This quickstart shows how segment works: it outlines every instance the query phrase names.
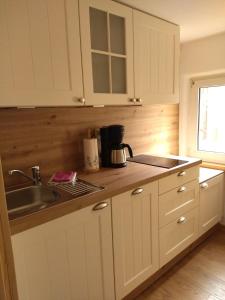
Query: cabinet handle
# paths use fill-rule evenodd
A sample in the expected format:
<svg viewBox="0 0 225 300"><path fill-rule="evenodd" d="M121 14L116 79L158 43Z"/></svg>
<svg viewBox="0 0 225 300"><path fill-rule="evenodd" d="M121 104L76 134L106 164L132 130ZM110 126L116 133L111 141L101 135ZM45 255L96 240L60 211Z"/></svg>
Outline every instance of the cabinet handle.
<svg viewBox="0 0 225 300"><path fill-rule="evenodd" d="M79 102L82 104L85 104L86 101L85 98L81 97L83 98L79 98L78 101Z"/></svg>
<svg viewBox="0 0 225 300"><path fill-rule="evenodd" d="M180 224L186 223L187 219L183 216L181 217L177 220L177 223Z"/></svg>
<svg viewBox="0 0 225 300"><path fill-rule="evenodd" d="M109 205L108 204L107 202L101 202L97 204L93 207L93 211L100 210L105 208Z"/></svg>
<svg viewBox="0 0 225 300"><path fill-rule="evenodd" d="M135 98L131 98L130 97L129 102L136 103L136 99Z"/></svg>
<svg viewBox="0 0 225 300"><path fill-rule="evenodd" d="M136 195L141 193L145 190L142 188L138 188L132 191L132 195Z"/></svg>
<svg viewBox="0 0 225 300"><path fill-rule="evenodd" d="M138 103L142 103L142 99L141 98L137 98L136 101Z"/></svg>
<svg viewBox="0 0 225 300"><path fill-rule="evenodd" d="M177 191L179 193L186 191L186 187L184 186L180 187Z"/></svg>
<svg viewBox="0 0 225 300"><path fill-rule="evenodd" d="M177 174L178 177L185 176L186 174L186 172L184 171L182 171Z"/></svg>
<svg viewBox="0 0 225 300"><path fill-rule="evenodd" d="M201 184L201 188L203 189L207 189L208 187L208 183L205 182Z"/></svg>

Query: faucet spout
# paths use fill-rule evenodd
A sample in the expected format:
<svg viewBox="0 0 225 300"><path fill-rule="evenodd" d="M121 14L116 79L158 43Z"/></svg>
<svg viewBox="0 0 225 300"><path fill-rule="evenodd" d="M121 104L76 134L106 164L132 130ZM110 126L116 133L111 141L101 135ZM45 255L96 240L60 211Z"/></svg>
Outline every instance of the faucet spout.
<svg viewBox="0 0 225 300"><path fill-rule="evenodd" d="M24 173L23 171L15 169L11 170L8 171L8 174L11 175L15 174L19 174L26 178L30 180L36 185L40 185L41 183L40 171L39 166L34 166L36 167L32 167L32 173L33 177L30 176Z"/></svg>

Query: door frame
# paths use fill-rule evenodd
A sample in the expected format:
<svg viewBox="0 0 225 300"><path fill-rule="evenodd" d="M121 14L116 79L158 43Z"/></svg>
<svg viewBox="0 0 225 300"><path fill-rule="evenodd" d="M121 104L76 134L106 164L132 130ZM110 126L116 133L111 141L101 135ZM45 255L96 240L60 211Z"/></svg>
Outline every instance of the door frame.
<svg viewBox="0 0 225 300"><path fill-rule="evenodd" d="M11 235L6 203L4 184L1 160L0 158L0 300L18 300L18 295L17 291L16 278L14 264L12 247L11 242Z"/></svg>

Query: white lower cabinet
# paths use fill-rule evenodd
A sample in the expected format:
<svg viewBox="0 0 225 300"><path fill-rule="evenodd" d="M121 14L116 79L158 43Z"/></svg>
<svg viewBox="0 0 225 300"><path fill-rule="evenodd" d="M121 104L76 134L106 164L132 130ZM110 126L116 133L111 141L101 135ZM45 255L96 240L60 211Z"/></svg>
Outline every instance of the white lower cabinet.
<svg viewBox="0 0 225 300"><path fill-rule="evenodd" d="M172 174L159 180L159 224L160 228L159 233L160 257L160 268L172 259L198 238L199 214L198 215L199 203L199 166L195 166L177 173Z"/></svg>
<svg viewBox="0 0 225 300"><path fill-rule="evenodd" d="M225 175L221 174L200 184L200 196L199 219L199 233L202 234L206 232L207 231L221 220L223 208L223 194L224 180L224 176Z"/></svg>
<svg viewBox="0 0 225 300"><path fill-rule="evenodd" d="M153 182L148 184L116 196L112 198L112 211L113 231L114 253L115 282L116 284L116 299L121 299L128 294L150 276L159 269L158 254L158 182Z"/></svg>
<svg viewBox="0 0 225 300"><path fill-rule="evenodd" d="M19 297L19 300L76 300L120 300L131 292L167 263L195 241L198 237L220 221L222 213L223 183L225 175L219 175L202 183L199 192L198 173L198 167L195 167L166 177L118 195L112 198L112 207L110 200L98 203L13 236L12 240Z"/></svg>
<svg viewBox="0 0 225 300"><path fill-rule="evenodd" d="M12 238L16 273L19 296L19 300L91 300L99 300L103 299L110 300L115 300L114 289L113 260L112 245L111 218L111 212L110 201L106 200L108 206L100 210L102 205L88 207L15 235Z"/></svg>

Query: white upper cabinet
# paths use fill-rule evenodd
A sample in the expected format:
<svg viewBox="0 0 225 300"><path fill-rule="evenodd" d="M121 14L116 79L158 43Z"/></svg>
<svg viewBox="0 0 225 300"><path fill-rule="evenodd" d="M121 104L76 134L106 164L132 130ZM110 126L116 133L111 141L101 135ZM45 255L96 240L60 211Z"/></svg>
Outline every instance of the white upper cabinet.
<svg viewBox="0 0 225 300"><path fill-rule="evenodd" d="M18 1L12 0L0 0L0 106L35 106L64 105L73 105L81 103L77 100L83 96L79 26L78 9L78 0L22 0Z"/></svg>
<svg viewBox="0 0 225 300"><path fill-rule="evenodd" d="M179 52L179 27L167 22L110 0L4 0L0 0L0 107L21 106L49 106L98 105L117 105L140 104L170 103L178 102L178 74Z"/></svg>
<svg viewBox="0 0 225 300"><path fill-rule="evenodd" d="M80 7L81 41L83 70L84 80L84 92L87 103L93 105L100 105L133 104L129 99L134 97L133 78L133 43L132 20L132 9L109 0L80 0Z"/></svg>
<svg viewBox="0 0 225 300"><path fill-rule="evenodd" d="M179 102L179 88L178 84L179 68L179 27L170 23L144 13L134 10L133 14L134 20L134 66L135 98L143 100L143 104L173 103Z"/></svg>

